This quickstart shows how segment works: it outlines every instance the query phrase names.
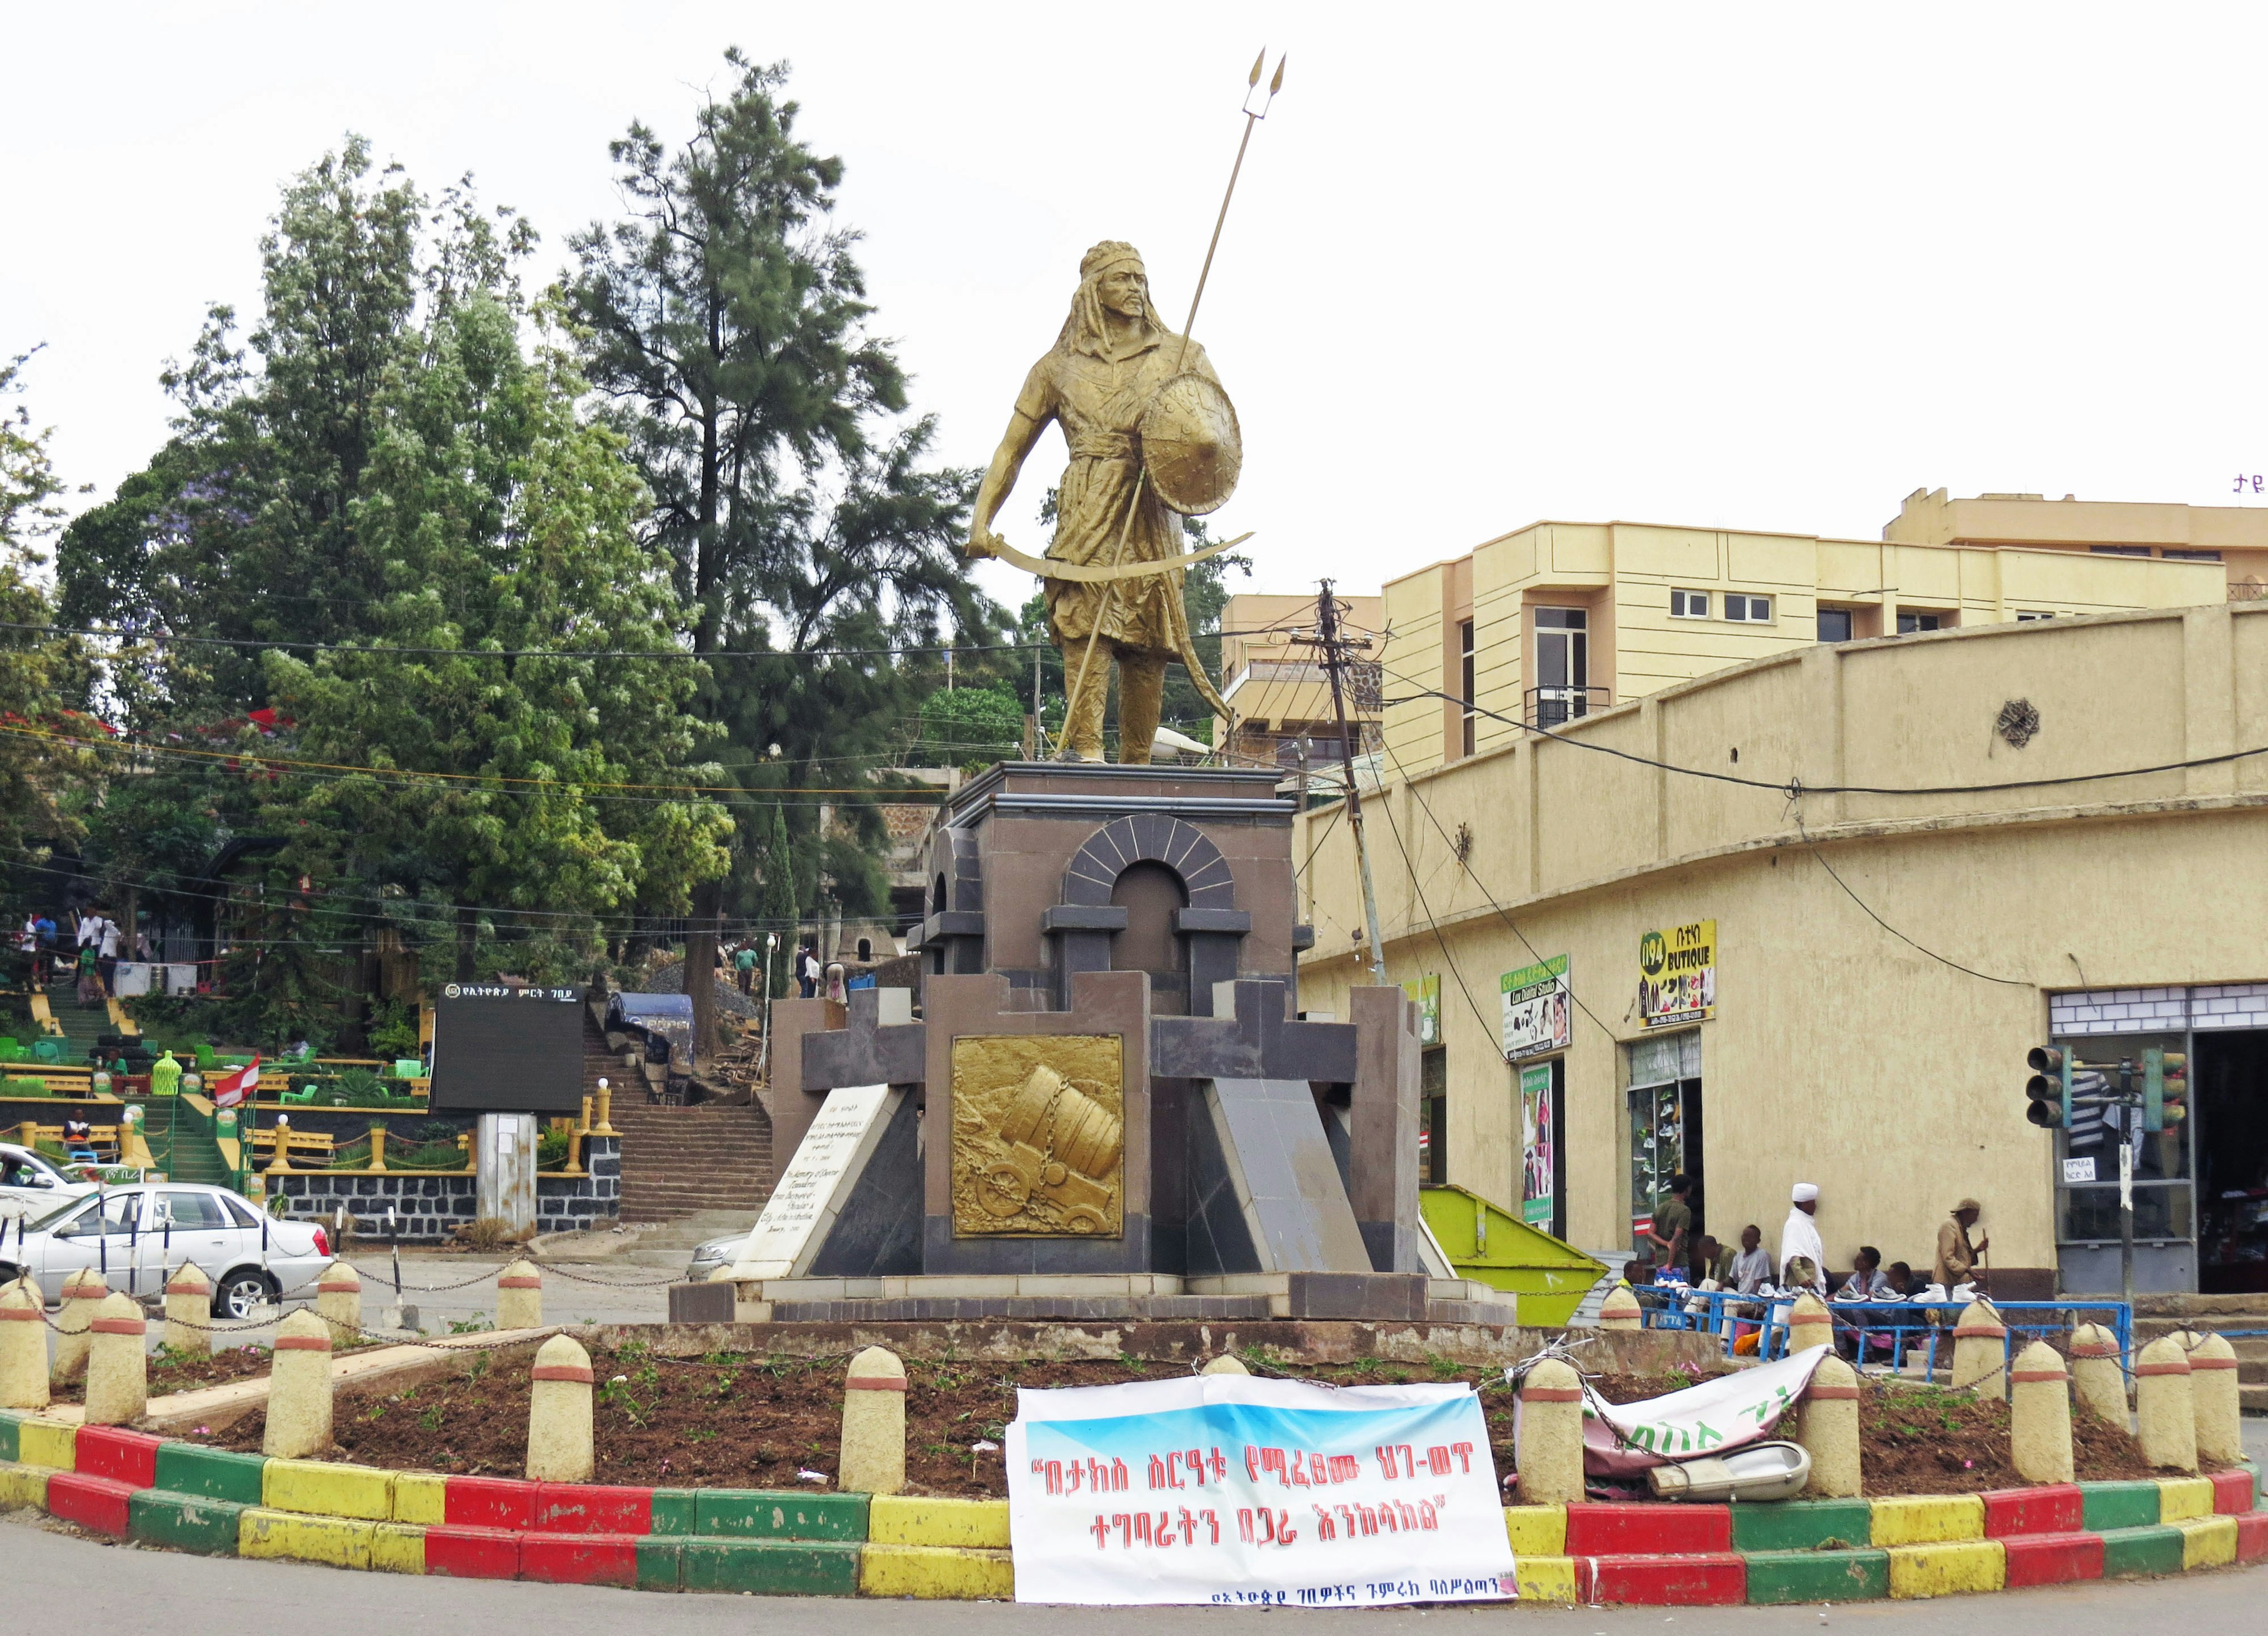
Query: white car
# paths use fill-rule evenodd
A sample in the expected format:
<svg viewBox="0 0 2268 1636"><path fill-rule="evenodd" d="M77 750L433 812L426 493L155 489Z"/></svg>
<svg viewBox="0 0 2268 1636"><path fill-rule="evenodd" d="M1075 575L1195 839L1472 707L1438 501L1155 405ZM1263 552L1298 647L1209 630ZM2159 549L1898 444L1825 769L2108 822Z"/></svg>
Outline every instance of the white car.
<svg viewBox="0 0 2268 1636"><path fill-rule="evenodd" d="M327 1234L319 1224L270 1218L225 1189L192 1184L150 1183L103 1189L91 1197L69 1198L38 1217L7 1221L0 1240L0 1280L28 1272L49 1303L59 1303L65 1278L83 1267L102 1271L109 1288L153 1301L161 1299L165 1283L184 1263L195 1262L212 1282L214 1314L223 1319L247 1319L258 1304L291 1295L305 1296L332 1257Z"/></svg>
<svg viewBox="0 0 2268 1636"><path fill-rule="evenodd" d="M44 1215L68 1198L90 1195L98 1190L96 1183L78 1180L37 1151L12 1144L0 1144L0 1219Z"/></svg>

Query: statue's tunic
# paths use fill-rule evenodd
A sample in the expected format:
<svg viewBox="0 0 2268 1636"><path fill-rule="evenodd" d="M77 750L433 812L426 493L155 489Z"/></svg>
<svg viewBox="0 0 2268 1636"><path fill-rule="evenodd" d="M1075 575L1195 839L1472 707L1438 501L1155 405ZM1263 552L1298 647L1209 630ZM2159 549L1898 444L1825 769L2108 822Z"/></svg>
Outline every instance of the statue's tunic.
<svg viewBox="0 0 2268 1636"><path fill-rule="evenodd" d="M1039 425L1056 420L1064 431L1071 455L1059 490L1057 530L1048 556L1081 564L1165 560L1184 549L1180 518L1167 508L1151 486L1144 483L1130 522L1127 511L1142 468L1135 429L1152 393L1180 369L1216 379L1201 345L1190 343L1183 357L1182 338L1147 323L1141 339L1116 358L1061 345L1035 365L1018 400L1017 409ZM1108 605L1101 636L1105 642L1179 656L1167 612L1182 595L1183 571L1174 570L1101 586L1049 579L1044 583L1051 624L1059 645L1085 641L1094 630L1097 611Z"/></svg>

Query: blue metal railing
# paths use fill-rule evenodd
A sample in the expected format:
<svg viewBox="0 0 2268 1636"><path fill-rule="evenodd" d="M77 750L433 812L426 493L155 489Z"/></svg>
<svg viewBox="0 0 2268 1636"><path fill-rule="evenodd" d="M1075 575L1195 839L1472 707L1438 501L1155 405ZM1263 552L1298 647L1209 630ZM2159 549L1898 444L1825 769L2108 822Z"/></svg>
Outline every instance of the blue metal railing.
<svg viewBox="0 0 2268 1636"><path fill-rule="evenodd" d="M1885 1362L1902 1368L1909 1352L1920 1351L1926 1371L1950 1363L1954 1324L1967 1302L1828 1301L1839 1350L1862 1362ZM1722 1335L1728 1357L1744 1335L1757 1336L1752 1355L1764 1361L1786 1355L1790 1297L1772 1299L1729 1292L1686 1291L1675 1286L1635 1287L1646 1328L1696 1330ZM1996 1301L1992 1303L2007 1331L2003 1354L2008 1359L2033 1340L2064 1341L2077 1324L2095 1322L2110 1329L2117 1341L2122 1367L2129 1368L2132 1347L2132 1309L2120 1301L2075 1298L2051 1301Z"/></svg>

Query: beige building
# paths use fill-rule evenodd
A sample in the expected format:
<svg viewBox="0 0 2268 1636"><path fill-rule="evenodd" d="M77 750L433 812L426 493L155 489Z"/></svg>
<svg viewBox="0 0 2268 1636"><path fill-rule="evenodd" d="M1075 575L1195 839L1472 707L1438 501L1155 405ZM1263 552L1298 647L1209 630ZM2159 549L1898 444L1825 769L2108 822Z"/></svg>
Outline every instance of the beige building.
<svg viewBox="0 0 2268 1636"><path fill-rule="evenodd" d="M1328 678L1317 660L1317 650L1295 639L1314 637L1317 624L1316 596L1241 593L1229 597L1222 613L1221 692L1234 712L1234 734L1226 741L1236 764L1271 763L1295 770L1304 751L1310 768L1340 761L1341 740ZM1338 597L1346 637L1372 645L1359 651L1346 683L1344 701L1358 755L1373 748L1379 711L1378 661L1382 647L1382 599L1376 596ZM1215 743L1224 742L1222 728L1216 725Z"/></svg>
<svg viewBox="0 0 2268 1636"><path fill-rule="evenodd" d="M2117 1286L2116 1147L2026 1122L2026 1050L2057 1037L2088 1061L2135 1061L2153 1044L2189 1056L2191 1118L2141 1142L2137 1198L2143 1288L2268 1288L2268 603L2226 601L2218 565L2051 553L1546 523L1388 587L1389 671L1429 674L1461 613L1500 630L1480 696L1517 700L1543 607L1609 613L1610 693L1550 739L1478 731L1468 755L1438 706L1388 708L1387 730L1404 767L1364 809L1392 981L1439 998L1425 1075L1430 1163L1454 1180L1591 1249L1625 1249L1670 1171L1700 1177L1703 1225L1729 1242L1750 1221L1776 1246L1793 1182L1822 1187L1818 1222L1838 1271L1863 1242L1926 1273L1938 1225L1964 1194L1980 1198L2003 1296ZM1315 937L1299 969L1302 1009L1343 1014L1365 960L1359 875L1335 802L1296 820L1301 913ZM1924 604L1962 618L1939 633L1820 645L1812 622L1836 603L1892 612ZM1666 593L1733 587L1774 601L1771 622L1677 637ZM2209 607L2086 615L2086 602L2180 598Z"/></svg>
<svg viewBox="0 0 2268 1636"><path fill-rule="evenodd" d="M1550 727L1740 663L1798 652L1815 643L1940 630L2122 609L2176 608L2222 601L2235 563L2184 559L2176 549L2141 547L2114 552L2014 531L2039 511L2089 514L2088 527L2114 527L2096 513L2150 513L2124 520L2132 529L2166 531L2183 507L1999 505L1971 517L1958 501L1944 523L1940 495L1914 501L1879 542L1629 523L1540 522L1387 583L1381 601L1391 640L1382 650L1384 771L1418 771L1513 742L1524 724ZM1988 522L2011 537L1955 535ZM2257 514L2187 512L2188 517L2242 517L2249 525ZM2257 532L2268 556L2268 526Z"/></svg>
<svg viewBox="0 0 2268 1636"><path fill-rule="evenodd" d="M1953 500L1943 489L1915 491L1902 505L1900 515L1883 528L1883 540L1903 544L2046 550L2221 564L2232 601L2252 600L2268 591L2268 501L2257 506L2204 507L2178 504L2080 501L2069 495L2051 503L2038 494L1998 493Z"/></svg>

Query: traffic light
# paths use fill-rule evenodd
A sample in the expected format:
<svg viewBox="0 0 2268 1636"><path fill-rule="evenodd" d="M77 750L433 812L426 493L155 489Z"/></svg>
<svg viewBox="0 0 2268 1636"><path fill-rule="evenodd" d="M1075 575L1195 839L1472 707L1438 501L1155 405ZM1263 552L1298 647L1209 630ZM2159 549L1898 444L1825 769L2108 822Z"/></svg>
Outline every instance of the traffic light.
<svg viewBox="0 0 2268 1636"><path fill-rule="evenodd" d="M2100 1138L2106 1108L2117 1101L2125 1086L2118 1065L2080 1063L2054 1047L2034 1047L2028 1054L2028 1065L2032 1071L2026 1085L2028 1120L2037 1127L2070 1129L2075 1146Z"/></svg>
<svg viewBox="0 0 2268 1636"><path fill-rule="evenodd" d="M2186 1118L2186 1055L2153 1047L2143 1052L2144 1131L2160 1133Z"/></svg>
<svg viewBox="0 0 2268 1636"><path fill-rule="evenodd" d="M2069 1065L2064 1052L2052 1047L2033 1047L2028 1054L2028 1065L2032 1072L2026 1084L2028 1120L2036 1126L2050 1129L2068 1125L2072 1115Z"/></svg>

